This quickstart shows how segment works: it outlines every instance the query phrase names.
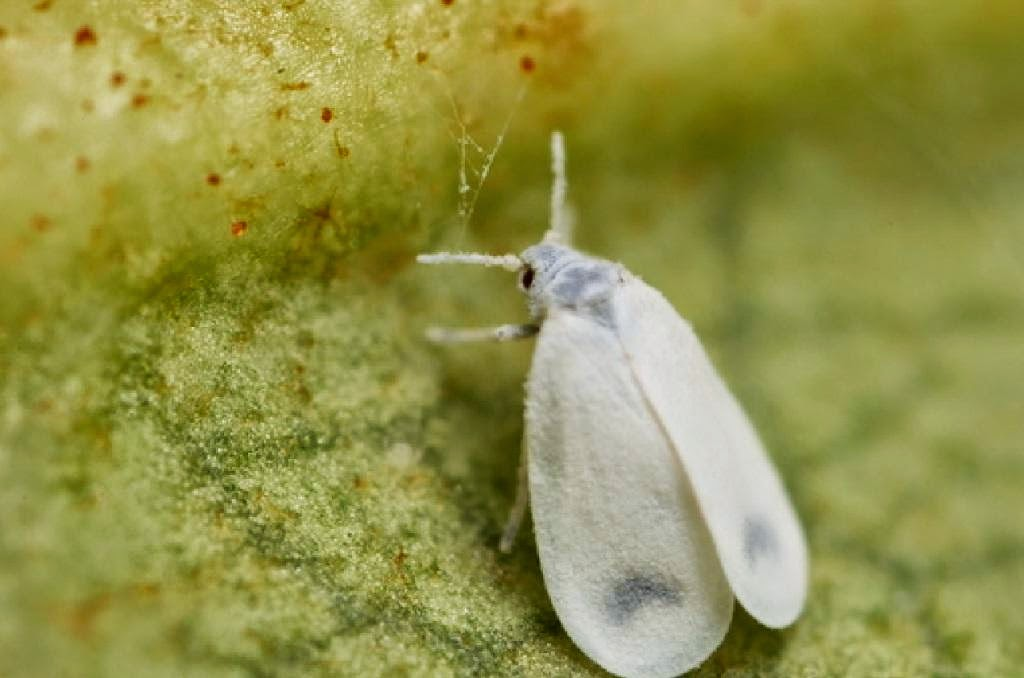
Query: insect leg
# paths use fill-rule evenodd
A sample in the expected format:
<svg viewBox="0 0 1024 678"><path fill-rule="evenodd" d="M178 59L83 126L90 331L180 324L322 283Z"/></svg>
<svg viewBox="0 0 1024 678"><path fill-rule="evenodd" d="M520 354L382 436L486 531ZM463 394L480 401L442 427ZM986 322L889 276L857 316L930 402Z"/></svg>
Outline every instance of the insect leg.
<svg viewBox="0 0 1024 678"><path fill-rule="evenodd" d="M507 324L494 327L480 328L451 328L431 327L426 330L426 338L430 341L436 343L461 343L495 341L500 342L517 340L529 338L537 334L539 330L539 326L531 324Z"/></svg>
<svg viewBox="0 0 1024 678"><path fill-rule="evenodd" d="M522 448L518 473L516 493L514 503L499 542L499 551L506 553L510 552L526 512L529 502L529 490L527 473L528 467L528 450L525 436L522 443Z"/></svg>

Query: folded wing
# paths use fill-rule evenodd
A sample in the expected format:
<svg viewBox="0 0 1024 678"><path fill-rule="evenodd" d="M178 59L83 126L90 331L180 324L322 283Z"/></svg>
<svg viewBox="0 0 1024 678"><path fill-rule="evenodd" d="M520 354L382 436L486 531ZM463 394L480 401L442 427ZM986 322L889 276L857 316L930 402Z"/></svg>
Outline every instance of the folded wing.
<svg viewBox="0 0 1024 678"><path fill-rule="evenodd" d="M803 608L807 586L807 552L803 532L783 486L751 423L714 369L691 328L658 292L636 278L619 289L614 302L615 326L635 378L677 452L709 528L727 578L736 597L748 612L765 625L778 628L791 624Z"/></svg>
<svg viewBox="0 0 1024 678"><path fill-rule="evenodd" d="M625 676L675 676L699 664L721 643L731 620L733 600L710 537L676 453L640 391L615 331L591 318L553 308L540 333L529 378L526 417L531 505L540 559L547 590L565 630L586 654L610 672Z"/></svg>

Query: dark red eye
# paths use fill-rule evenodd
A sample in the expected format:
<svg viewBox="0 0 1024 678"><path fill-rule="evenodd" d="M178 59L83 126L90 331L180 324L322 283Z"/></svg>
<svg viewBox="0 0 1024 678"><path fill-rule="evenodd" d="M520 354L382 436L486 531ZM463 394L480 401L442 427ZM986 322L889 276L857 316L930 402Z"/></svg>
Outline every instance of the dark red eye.
<svg viewBox="0 0 1024 678"><path fill-rule="evenodd" d="M535 272L531 267L527 267L521 275L520 282L521 285L524 290L528 290L532 286L534 279Z"/></svg>

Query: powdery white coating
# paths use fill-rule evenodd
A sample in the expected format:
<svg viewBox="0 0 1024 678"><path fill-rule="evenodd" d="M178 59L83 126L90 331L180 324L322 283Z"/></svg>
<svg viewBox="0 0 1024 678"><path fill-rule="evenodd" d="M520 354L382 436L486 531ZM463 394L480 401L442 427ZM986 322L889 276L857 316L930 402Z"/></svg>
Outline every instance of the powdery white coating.
<svg viewBox="0 0 1024 678"><path fill-rule="evenodd" d="M473 263L510 267L517 261L521 289L526 293L533 324L464 331L434 330L438 341L505 340L539 334L527 386L525 447L531 509L545 584L563 627L582 651L607 670L624 677L653 678L676 675L701 664L719 645L731 623L733 594L754 618L773 629L791 624L801 612L807 593L808 557L803 532L781 482L748 418L714 369L693 330L661 295L617 263L586 256L568 246L568 228L558 215L565 214L564 154L560 134L552 137L555 184L552 200L552 227L541 242L518 255L424 255L422 263ZM521 512L515 509L501 543L507 549L518 526Z"/></svg>

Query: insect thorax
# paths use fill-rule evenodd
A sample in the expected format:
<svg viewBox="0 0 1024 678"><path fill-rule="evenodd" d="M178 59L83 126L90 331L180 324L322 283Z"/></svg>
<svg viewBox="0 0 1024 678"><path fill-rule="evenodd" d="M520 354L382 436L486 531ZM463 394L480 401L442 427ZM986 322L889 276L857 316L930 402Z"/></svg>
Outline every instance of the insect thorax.
<svg viewBox="0 0 1024 678"><path fill-rule="evenodd" d="M531 314L534 318L543 318L552 307L566 308L589 315L602 324L611 325L612 321L610 305L611 297L617 286L627 279L628 273L620 264L584 255L574 249L558 245L542 243L529 248L523 252L521 256L526 265L533 270L533 282L525 291L528 297Z"/></svg>

